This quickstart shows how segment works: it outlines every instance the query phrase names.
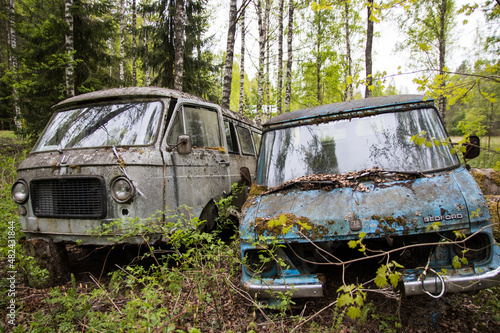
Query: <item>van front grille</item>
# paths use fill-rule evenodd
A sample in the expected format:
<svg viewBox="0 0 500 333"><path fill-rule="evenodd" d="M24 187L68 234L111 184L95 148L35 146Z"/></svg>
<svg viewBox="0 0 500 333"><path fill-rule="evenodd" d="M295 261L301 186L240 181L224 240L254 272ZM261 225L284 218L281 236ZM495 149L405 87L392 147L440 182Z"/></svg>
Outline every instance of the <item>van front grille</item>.
<svg viewBox="0 0 500 333"><path fill-rule="evenodd" d="M36 179L32 180L30 186L30 192L33 210L35 215L39 217L62 218L104 218L106 215L106 205L105 184L102 177L67 177Z"/></svg>

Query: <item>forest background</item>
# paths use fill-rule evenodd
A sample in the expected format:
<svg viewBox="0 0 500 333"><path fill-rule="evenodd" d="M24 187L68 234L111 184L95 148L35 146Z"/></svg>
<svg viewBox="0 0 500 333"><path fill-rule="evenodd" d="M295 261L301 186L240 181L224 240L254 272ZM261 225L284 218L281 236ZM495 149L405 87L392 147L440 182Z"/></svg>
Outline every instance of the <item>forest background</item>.
<svg viewBox="0 0 500 333"><path fill-rule="evenodd" d="M412 78L412 89L435 99L450 135L497 136L499 129L499 53L500 1L490 0L473 2L449 0L347 0L296 1L290 0L38 0L0 0L0 130L13 130L35 140L51 116L51 106L70 96L101 89L125 86L161 86L186 91L263 121L276 114L318 105L367 97L409 92L407 87L395 84L395 78ZM475 29L474 43L461 60L464 39L459 33L464 26ZM388 34L399 37L393 48L374 52L374 47ZM373 72L373 62L393 57L395 67ZM480 26L475 20L467 21L471 15L485 16ZM407 62L402 66L397 66L396 56ZM378 29L383 25L392 27L391 31Z"/></svg>
<svg viewBox="0 0 500 333"><path fill-rule="evenodd" d="M485 138L486 148L499 150L500 36L500 0L484 0L475 2L444 0L339 0L335 1L251 0L0 0L0 138L6 143L0 146L0 233L7 234L8 226L17 219L17 206L10 198L10 188L16 177L15 168L30 146L24 142L36 140L52 113L51 106L67 97L100 89L130 86L160 86L182 90L202 97L261 121L279 113L324 104L361 98L417 91L435 99L450 135L463 136L475 134ZM407 332L426 331L499 331L500 295L498 287L474 295L458 294L437 301L422 297L403 302L382 295L380 300L370 301L359 322L346 321L343 310L333 306L337 300L327 299L300 313L280 313L268 319L262 310L248 310L253 301L241 295L235 285L241 266L237 244L222 244L206 235L187 234L182 240L196 244L189 252L179 254L181 266L130 266L123 270L116 269L102 281L77 279L66 285L40 290L18 286L16 331L147 331L159 327L166 331L181 329L191 332L206 331L295 331L320 332L328 330L395 332L402 329ZM484 17L468 53L456 52L465 44L459 29L476 25L470 15ZM483 152L472 166L500 168L499 154ZM16 263L27 269L32 277L41 272L17 245ZM373 62L398 56L405 61L401 68L394 59L394 67L376 71ZM391 49L374 50L387 33L400 37ZM0 242L2 278L6 271L7 245L3 238ZM412 90L396 83L400 77L412 82ZM6 297L0 300L1 318L6 318ZM0 289L7 290L8 280L1 278ZM384 23L394 27L391 32L379 29ZM98 271L105 266L92 263ZM23 236L16 230L16 240Z"/></svg>

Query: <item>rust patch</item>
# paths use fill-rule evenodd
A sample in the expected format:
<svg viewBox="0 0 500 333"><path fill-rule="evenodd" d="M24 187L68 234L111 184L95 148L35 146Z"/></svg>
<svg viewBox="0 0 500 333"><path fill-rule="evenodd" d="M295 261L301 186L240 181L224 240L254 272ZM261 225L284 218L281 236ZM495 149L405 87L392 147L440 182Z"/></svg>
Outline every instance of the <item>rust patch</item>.
<svg viewBox="0 0 500 333"><path fill-rule="evenodd" d="M197 147L193 146L193 148L201 149L205 149L218 151L222 153L225 153L226 151L227 150L223 147Z"/></svg>
<svg viewBox="0 0 500 333"><path fill-rule="evenodd" d="M395 226L403 227L403 233L406 234L411 230L407 225L408 224L407 220L400 216L395 218L391 216L382 216L374 215L370 218L379 222L376 230L375 235L379 236L382 230L385 234L390 234L396 232Z"/></svg>

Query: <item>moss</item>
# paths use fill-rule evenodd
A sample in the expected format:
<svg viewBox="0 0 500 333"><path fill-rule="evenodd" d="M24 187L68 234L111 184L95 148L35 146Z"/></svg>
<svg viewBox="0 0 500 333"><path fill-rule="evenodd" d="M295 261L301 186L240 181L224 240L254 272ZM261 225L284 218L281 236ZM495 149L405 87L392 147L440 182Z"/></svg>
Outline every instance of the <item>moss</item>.
<svg viewBox="0 0 500 333"><path fill-rule="evenodd" d="M396 232L396 228L393 225L399 226L404 228L403 233L408 233L410 228L406 225L408 224L407 220L400 216L399 216L395 218L391 216L384 216L372 215L371 219L378 221L379 223L375 233L378 237L381 233L381 230L385 232L386 233L392 233Z"/></svg>
<svg viewBox="0 0 500 333"><path fill-rule="evenodd" d="M268 188L266 186L262 185L258 185L254 183L251 187L250 191L249 192L249 198L257 196L267 191Z"/></svg>
<svg viewBox="0 0 500 333"><path fill-rule="evenodd" d="M497 186L500 186L500 172L495 170L495 171L492 172L491 179Z"/></svg>
<svg viewBox="0 0 500 333"><path fill-rule="evenodd" d="M485 192L486 188L484 184L487 176L482 173L477 171L471 171L471 173L474 178L478 184L482 192Z"/></svg>
<svg viewBox="0 0 500 333"><path fill-rule="evenodd" d="M323 237L328 234L328 229L322 226L318 226L310 222L309 218L302 216L298 217L291 213L285 213L272 218L255 218L255 229L258 234L262 234L266 233L278 237L287 234L296 230L300 231L305 237L315 240Z"/></svg>

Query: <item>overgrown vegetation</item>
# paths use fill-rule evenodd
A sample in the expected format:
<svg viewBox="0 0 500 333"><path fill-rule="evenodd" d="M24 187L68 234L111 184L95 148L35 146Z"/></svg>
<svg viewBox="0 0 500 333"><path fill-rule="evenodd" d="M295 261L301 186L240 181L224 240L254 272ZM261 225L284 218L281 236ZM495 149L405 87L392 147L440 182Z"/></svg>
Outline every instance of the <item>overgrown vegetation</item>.
<svg viewBox="0 0 500 333"><path fill-rule="evenodd" d="M280 295L285 306L272 310L262 307L239 287L241 265L239 245L236 241L223 242L213 233L198 233L195 226L201 221L187 219L172 212L163 212L153 215L147 228L135 221L126 221L129 234L140 234L147 240L150 233L163 233L167 242L162 247L147 243L144 251L136 251L137 257L127 265L112 265L101 278L92 272L82 275L75 272L70 282L50 289L31 289L25 285L23 275L30 273L35 280L44 276L31 259L23 256L21 247L16 245L16 316L14 327L7 322L7 296L0 299L1 324L15 332L131 331L144 332L203 332L207 331L288 332L359 332L374 331L387 332L408 331L425 325L431 330L434 324L443 332L458 327L469 329L481 327L488 329L500 327L498 313L500 309L499 288L485 290L474 296L464 294L450 295L439 305L444 308L446 303L453 306L438 310L436 301L421 297L400 301L367 293L361 285L345 285L338 290L340 294L334 293L313 303L308 300L292 302L288 294ZM0 151L0 230L5 236L11 221L16 223L16 243L22 235L19 228L16 206L10 198L10 188L15 179L15 168L25 155L23 143L11 136L6 140L2 134L1 140L11 148ZM0 270L2 292L5 296L10 286L5 278L8 270L8 244L2 236ZM397 264L392 262L380 267L377 285L394 284L394 269ZM218 203L222 220L228 221L229 202L227 198ZM420 314L420 325L411 326L408 311ZM445 322L446 311L455 313L450 322ZM166 214L167 224L157 223L161 214ZM95 231L105 236L110 230ZM357 243L354 247L361 247L362 239ZM356 322L348 317L356 314ZM102 267L96 267L99 273Z"/></svg>

